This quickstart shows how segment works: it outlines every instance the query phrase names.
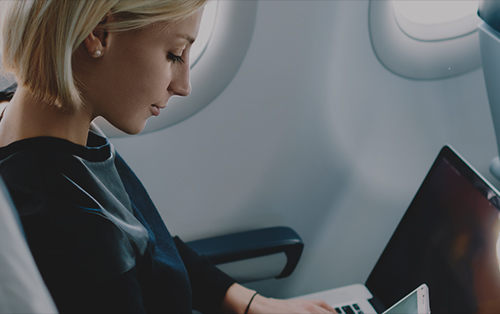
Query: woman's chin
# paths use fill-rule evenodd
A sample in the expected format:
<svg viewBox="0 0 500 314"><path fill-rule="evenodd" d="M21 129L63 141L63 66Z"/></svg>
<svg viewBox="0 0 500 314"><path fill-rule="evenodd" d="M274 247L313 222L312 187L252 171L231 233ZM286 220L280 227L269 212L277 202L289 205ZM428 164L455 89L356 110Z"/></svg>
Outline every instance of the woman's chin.
<svg viewBox="0 0 500 314"><path fill-rule="evenodd" d="M113 125L114 127L128 135L135 135L140 133L144 130L146 123L145 121L144 123L140 123L129 125Z"/></svg>

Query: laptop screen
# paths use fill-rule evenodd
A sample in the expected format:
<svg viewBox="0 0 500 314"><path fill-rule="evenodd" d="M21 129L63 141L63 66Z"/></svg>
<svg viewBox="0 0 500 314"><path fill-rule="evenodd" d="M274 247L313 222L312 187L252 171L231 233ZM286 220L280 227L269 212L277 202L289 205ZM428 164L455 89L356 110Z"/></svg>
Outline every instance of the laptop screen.
<svg viewBox="0 0 500 314"><path fill-rule="evenodd" d="M500 313L500 243L499 239L500 225L499 213L500 201L497 191L493 188L448 147L444 147L438 157L367 280L366 285L375 297L372 302L377 310L382 312L424 282L429 286L431 312L436 313Z"/></svg>

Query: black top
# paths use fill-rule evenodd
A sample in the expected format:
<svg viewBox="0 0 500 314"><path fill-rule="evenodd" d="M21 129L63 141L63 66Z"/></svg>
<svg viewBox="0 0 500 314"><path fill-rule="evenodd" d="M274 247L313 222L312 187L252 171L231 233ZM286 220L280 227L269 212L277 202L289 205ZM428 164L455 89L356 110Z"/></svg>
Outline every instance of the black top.
<svg viewBox="0 0 500 314"><path fill-rule="evenodd" d="M47 137L25 139L0 148L0 174L3 178L20 216L30 248L44 280L60 312L132 312L136 313L150 312L189 313L194 308L203 312L218 312L227 289L235 282L211 264L207 258L199 256L179 239L171 237L157 210L139 180L105 138L90 131L87 146L81 146L62 139ZM9 97L0 92L0 97Z"/></svg>

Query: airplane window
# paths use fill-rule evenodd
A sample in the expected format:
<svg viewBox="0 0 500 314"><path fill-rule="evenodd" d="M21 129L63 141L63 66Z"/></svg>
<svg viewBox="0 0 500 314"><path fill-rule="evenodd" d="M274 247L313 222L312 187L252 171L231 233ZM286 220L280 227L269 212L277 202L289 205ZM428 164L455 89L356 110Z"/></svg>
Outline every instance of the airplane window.
<svg viewBox="0 0 500 314"><path fill-rule="evenodd" d="M441 79L458 75L480 68L481 62L479 50L477 26L481 20L477 15L478 1L384 1L370 0L369 18L370 36L374 52L381 63L390 71L400 76L411 79L426 80Z"/></svg>
<svg viewBox="0 0 500 314"><path fill-rule="evenodd" d="M470 1L393 1L394 12L397 22L400 27L407 35L420 40L443 40L461 36L475 31L480 20L477 15L478 5L478 1L468 0Z"/></svg>
<svg viewBox="0 0 500 314"><path fill-rule="evenodd" d="M393 1L393 4L395 11L404 17L416 23L423 24L437 24L451 22L464 18L470 15L475 15L478 9L478 1L470 0L466 1Z"/></svg>
<svg viewBox="0 0 500 314"><path fill-rule="evenodd" d="M256 19L258 1L224 1L212 0L206 6L200 28L200 32L191 52L191 79L192 91L188 97L174 97L170 99L168 105L158 117L149 119L143 133L154 132L176 124L186 119L200 111L215 99L226 87L231 81L242 63L248 49L252 36ZM126 135L101 118L97 118L96 122L108 137L122 137Z"/></svg>
<svg viewBox="0 0 500 314"><path fill-rule="evenodd" d="M143 133L157 131L176 124L186 119L200 111L217 97L230 82L238 70L247 52L252 36L256 19L258 1L227 1L211 0L205 8L198 37L191 51L191 77L192 93L187 97L175 97L170 100L167 108L163 110L159 117L149 120ZM122 137L127 135L118 130L102 118L97 118L96 122L108 137ZM5 88L14 82L13 77L6 76L0 68L0 88Z"/></svg>
<svg viewBox="0 0 500 314"><path fill-rule="evenodd" d="M192 48L190 60L192 93L187 97L173 97L159 116L149 120L142 134L160 130L178 123L197 113L214 100L226 87L236 74L246 54L252 37L256 19L258 1L227 1L211 0L205 8L197 40ZM116 128L99 116L95 121L108 137L123 137L127 135ZM0 88L4 88L15 82L11 76L5 77L0 68Z"/></svg>
<svg viewBox="0 0 500 314"><path fill-rule="evenodd" d="M205 6L203 15L198 36L196 40L191 49L191 54L190 58L191 62L191 68L195 66L196 62L199 60L206 48L211 37L212 32L214 28L217 12L218 0L212 0Z"/></svg>

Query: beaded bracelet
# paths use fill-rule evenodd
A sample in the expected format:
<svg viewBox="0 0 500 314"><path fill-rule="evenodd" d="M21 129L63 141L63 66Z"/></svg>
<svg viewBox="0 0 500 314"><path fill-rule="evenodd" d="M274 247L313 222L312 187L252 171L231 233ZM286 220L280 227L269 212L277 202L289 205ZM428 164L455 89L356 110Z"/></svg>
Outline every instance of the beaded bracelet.
<svg viewBox="0 0 500 314"><path fill-rule="evenodd" d="M244 313L244 314L248 314L249 309L252 302L254 298L258 293L259 292L255 292L253 296L251 298Z"/></svg>

